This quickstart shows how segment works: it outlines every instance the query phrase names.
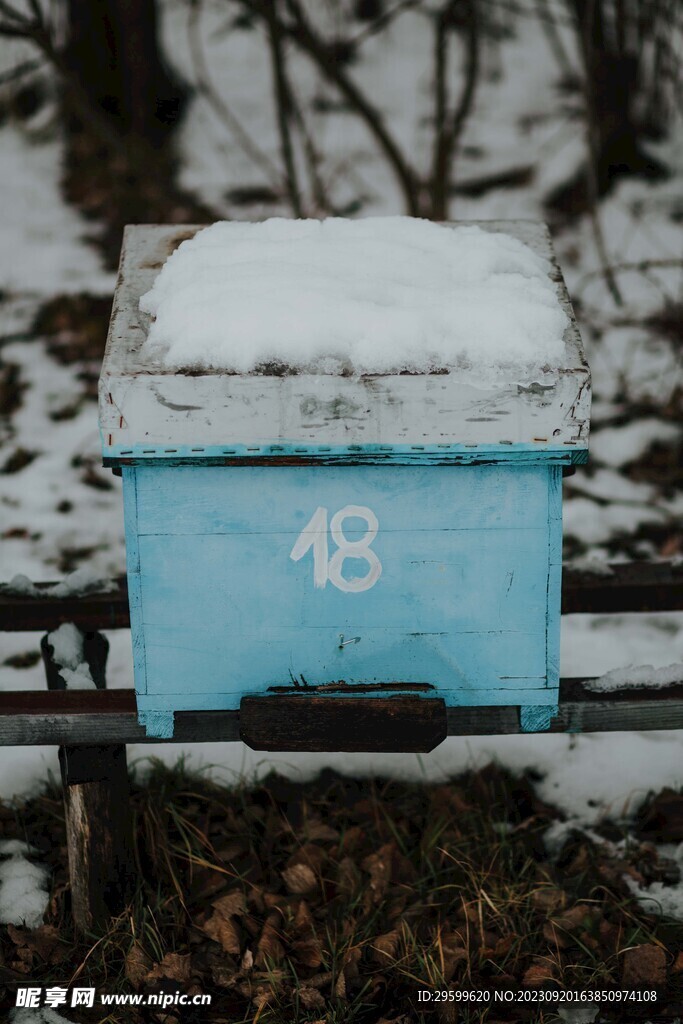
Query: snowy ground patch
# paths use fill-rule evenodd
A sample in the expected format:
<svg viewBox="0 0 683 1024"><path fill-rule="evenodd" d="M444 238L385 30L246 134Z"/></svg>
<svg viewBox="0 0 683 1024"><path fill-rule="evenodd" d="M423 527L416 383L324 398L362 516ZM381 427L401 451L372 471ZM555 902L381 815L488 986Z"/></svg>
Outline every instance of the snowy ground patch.
<svg viewBox="0 0 683 1024"><path fill-rule="evenodd" d="M54 662L60 669L60 674L66 685L67 689L94 689L95 685L87 662L84 656L84 635L73 623L62 623L56 630L48 634L48 643L52 646Z"/></svg>
<svg viewBox="0 0 683 1024"><path fill-rule="evenodd" d="M48 873L46 868L28 859L35 851L25 843L17 840L0 841L0 923L6 924L25 925L30 928L37 928L41 923L48 903L49 895L46 889Z"/></svg>

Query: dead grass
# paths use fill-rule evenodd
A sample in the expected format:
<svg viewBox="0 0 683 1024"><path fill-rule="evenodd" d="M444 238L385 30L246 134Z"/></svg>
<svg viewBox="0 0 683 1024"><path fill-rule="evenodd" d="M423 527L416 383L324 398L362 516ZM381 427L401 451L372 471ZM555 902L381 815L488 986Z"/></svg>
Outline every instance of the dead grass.
<svg viewBox="0 0 683 1024"><path fill-rule="evenodd" d="M61 798L56 786L23 805L0 810L0 836L26 838L52 870L53 888L45 925L39 930L0 927L0 966L45 985L77 981L107 993L162 990L212 993L212 1010L183 1011L183 1017L129 1009L114 1011L105 1019L113 1024L141 1021L288 1024L292 1021L367 1024L407 1021L549 1021L557 1019L553 1007L521 1006L506 1016L499 1007L446 1007L428 1012L416 1001L419 988L534 989L547 985L583 989L627 984L635 966L651 964L674 1004L683 993L683 974L676 972L676 954L683 944L683 925L649 915L630 897L624 874L646 883L659 879L677 882L677 867L660 859L653 844L634 839L618 852L571 831L557 859L547 856L543 835L559 814L539 801L530 782L491 767L440 786L380 780L353 781L328 772L304 786L273 775L260 785L226 788L189 772L181 761L172 771L154 763L144 784L133 785L138 888L128 909L97 942L72 942Z"/></svg>

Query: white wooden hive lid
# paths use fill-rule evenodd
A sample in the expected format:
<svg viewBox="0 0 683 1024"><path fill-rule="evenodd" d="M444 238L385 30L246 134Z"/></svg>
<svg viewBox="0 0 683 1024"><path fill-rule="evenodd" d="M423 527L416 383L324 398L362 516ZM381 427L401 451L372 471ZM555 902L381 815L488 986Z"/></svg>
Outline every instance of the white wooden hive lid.
<svg viewBox="0 0 683 1024"><path fill-rule="evenodd" d="M150 461L191 462L298 458L385 461L456 460L525 458L566 463L586 461L590 406L590 374L564 281L556 260L546 225L533 221L476 221L481 228L514 236L549 261L558 300L567 315L563 357L531 381L502 380L485 387L458 372L343 375L316 373L237 373L208 369L179 371L150 356L144 344L150 328L150 317L139 310L140 297L149 291L166 259L182 242L195 236L202 226L136 225L126 227L99 392L99 418L105 464L115 465Z"/></svg>

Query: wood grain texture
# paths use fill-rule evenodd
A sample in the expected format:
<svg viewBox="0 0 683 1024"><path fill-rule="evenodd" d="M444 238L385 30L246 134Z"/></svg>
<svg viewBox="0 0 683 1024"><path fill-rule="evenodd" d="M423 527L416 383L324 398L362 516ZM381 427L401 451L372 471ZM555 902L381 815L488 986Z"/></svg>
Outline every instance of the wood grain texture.
<svg viewBox="0 0 683 1024"><path fill-rule="evenodd" d="M551 262L551 277L569 318L563 359L540 381L521 386L512 381L483 390L457 374L372 375L360 378L298 374L277 376L228 374L209 370L196 374L175 373L147 360L142 349L150 319L139 311L139 296L149 289L170 252L185 238L194 236L198 226L139 225L126 227L117 288L100 383L100 423L105 457L116 462L137 447L163 460L165 448L215 446L313 445L324 459L320 445L475 445L526 444L541 450L584 449L587 445L590 399L590 375L564 282L554 257L547 227L534 221L479 222L483 229L513 234ZM274 450L260 453L276 460L283 455Z"/></svg>
<svg viewBox="0 0 683 1024"><path fill-rule="evenodd" d="M120 914L125 908L133 877L132 844L132 822L129 801L129 786L125 744L107 742L95 745L67 744L58 747L63 790L72 915L76 932L83 936L105 931L112 917ZM41 650L45 666L49 697L86 694L106 695L106 667L109 645L105 637L98 633L87 633L83 639L83 654L96 687L95 691L67 690L58 665L54 660L54 649L47 636L42 637Z"/></svg>
<svg viewBox="0 0 683 1024"><path fill-rule="evenodd" d="M374 698L361 702L352 698L273 696L267 697L243 698L240 707L240 739L255 750L285 751L377 751L430 752L447 737L446 705L442 699L405 697Z"/></svg>
<svg viewBox="0 0 683 1024"><path fill-rule="evenodd" d="M88 749L81 753L87 761L77 760L81 772L88 760L92 769L104 770L106 777L80 782L71 780L68 748L60 748L63 783L72 913L76 931L83 935L105 931L110 920L124 910L133 880L132 834L125 746L106 744L88 757Z"/></svg>

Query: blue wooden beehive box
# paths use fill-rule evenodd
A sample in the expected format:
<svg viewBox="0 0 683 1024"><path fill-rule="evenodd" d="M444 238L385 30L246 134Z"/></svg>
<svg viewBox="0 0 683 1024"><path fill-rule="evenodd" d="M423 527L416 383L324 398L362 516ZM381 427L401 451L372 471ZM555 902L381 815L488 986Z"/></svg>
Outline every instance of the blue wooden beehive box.
<svg viewBox="0 0 683 1024"><path fill-rule="evenodd" d="M401 374L364 377L300 374L178 373L146 361L140 351L150 323L137 306L169 254L198 227L136 226L127 228L100 387L100 424L105 465L122 469L129 592L138 712L150 736L172 736L174 711L239 709L245 699L293 696L306 711L353 697L360 723L371 700L406 697L443 706L518 705L524 729L547 729L558 699L561 559L561 485L563 469L586 460L591 377L545 225L529 222L484 222L484 229L511 233L551 260L558 297L569 316L564 358L541 382L501 384L485 392L450 374ZM322 745L348 749L328 728Z"/></svg>

